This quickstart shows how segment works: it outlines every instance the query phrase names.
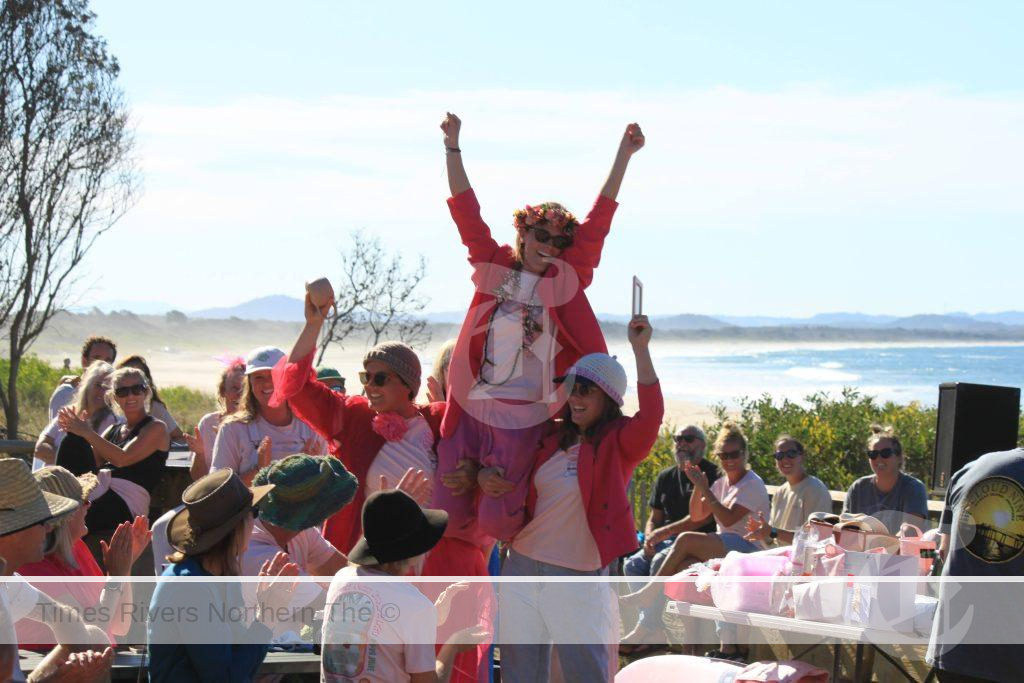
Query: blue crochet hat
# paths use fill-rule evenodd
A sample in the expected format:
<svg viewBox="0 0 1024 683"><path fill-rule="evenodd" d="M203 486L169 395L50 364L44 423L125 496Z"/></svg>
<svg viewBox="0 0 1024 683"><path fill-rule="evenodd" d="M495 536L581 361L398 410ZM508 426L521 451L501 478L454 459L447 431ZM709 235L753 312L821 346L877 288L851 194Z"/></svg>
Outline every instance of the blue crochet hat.
<svg viewBox="0 0 1024 683"><path fill-rule="evenodd" d="M263 501L258 514L261 520L290 531L299 531L318 526L354 499L358 484L356 477L349 472L337 458L330 456L312 456L304 454L294 454L275 462L259 471L254 480L254 485L274 484L275 488Z"/></svg>

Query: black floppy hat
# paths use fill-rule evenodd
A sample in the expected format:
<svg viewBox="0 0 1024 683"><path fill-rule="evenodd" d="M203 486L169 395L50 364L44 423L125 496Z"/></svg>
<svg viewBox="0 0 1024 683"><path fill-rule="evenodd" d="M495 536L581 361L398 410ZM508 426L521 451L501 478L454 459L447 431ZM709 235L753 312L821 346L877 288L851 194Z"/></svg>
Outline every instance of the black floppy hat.
<svg viewBox="0 0 1024 683"><path fill-rule="evenodd" d="M442 510L423 509L407 494L398 490L384 490L375 493L368 497L363 506L362 515L363 536L352 549L348 556L350 561L360 565L371 566L412 558L425 553L434 547L442 538L448 522L448 513Z"/></svg>

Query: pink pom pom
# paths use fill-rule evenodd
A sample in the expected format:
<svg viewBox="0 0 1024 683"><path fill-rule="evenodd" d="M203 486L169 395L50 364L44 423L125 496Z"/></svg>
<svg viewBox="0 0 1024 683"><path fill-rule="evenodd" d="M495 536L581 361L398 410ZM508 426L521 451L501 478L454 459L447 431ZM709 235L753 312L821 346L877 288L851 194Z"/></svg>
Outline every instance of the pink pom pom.
<svg viewBox="0 0 1024 683"><path fill-rule="evenodd" d="M372 420L372 427L373 431L388 441L401 441L407 432L408 426L404 418L393 412L386 412L384 413L378 413Z"/></svg>

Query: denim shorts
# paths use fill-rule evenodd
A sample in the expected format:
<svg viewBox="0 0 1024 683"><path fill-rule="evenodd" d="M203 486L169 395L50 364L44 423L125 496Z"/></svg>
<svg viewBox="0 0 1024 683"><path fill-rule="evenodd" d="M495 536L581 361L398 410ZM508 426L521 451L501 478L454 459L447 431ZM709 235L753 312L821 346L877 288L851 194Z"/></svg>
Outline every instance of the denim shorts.
<svg viewBox="0 0 1024 683"><path fill-rule="evenodd" d="M760 546L745 539L741 536L737 534L729 532L716 534L723 544L726 551L734 551L744 553L756 552L763 549Z"/></svg>

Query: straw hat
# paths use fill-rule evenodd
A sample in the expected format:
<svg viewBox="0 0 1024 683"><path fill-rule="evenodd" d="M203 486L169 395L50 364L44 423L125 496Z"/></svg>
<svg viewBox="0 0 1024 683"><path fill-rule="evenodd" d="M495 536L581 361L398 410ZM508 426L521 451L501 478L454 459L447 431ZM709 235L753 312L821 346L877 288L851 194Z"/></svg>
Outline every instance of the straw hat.
<svg viewBox="0 0 1024 683"><path fill-rule="evenodd" d="M58 495L80 501L86 501L99 484L96 474L86 473L77 477L64 467L58 466L45 466L33 472L33 476L43 490Z"/></svg>
<svg viewBox="0 0 1024 683"><path fill-rule="evenodd" d="M0 536L12 534L39 524L57 519L73 512L79 507L81 499L73 499L42 490L26 464L18 458L1 458L0 463Z"/></svg>
<svg viewBox="0 0 1024 683"><path fill-rule="evenodd" d="M172 517L166 528L167 539L171 547L187 555L194 555L209 550L232 531L244 515L248 514L274 488L274 484L248 488L232 469L221 469L210 473L191 484L182 494L183 508Z"/></svg>

